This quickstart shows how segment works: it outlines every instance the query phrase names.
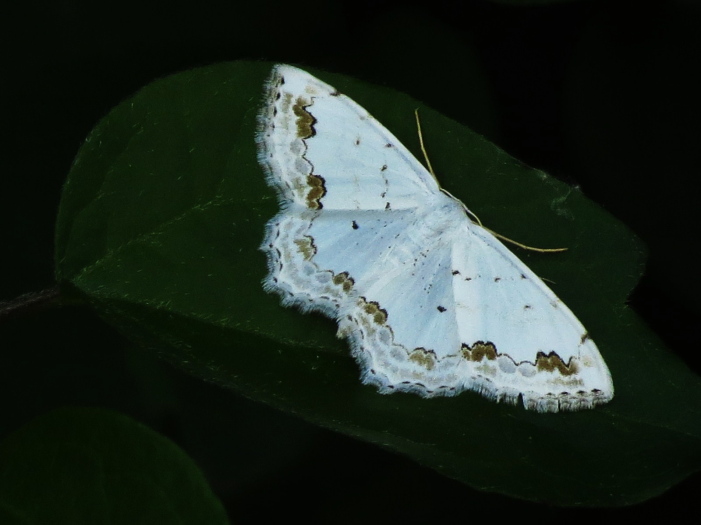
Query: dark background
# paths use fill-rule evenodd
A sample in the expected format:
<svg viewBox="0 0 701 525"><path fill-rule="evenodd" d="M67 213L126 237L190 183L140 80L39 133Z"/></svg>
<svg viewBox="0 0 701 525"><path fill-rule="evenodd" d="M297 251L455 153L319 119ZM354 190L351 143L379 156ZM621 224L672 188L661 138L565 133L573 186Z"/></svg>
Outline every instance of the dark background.
<svg viewBox="0 0 701 525"><path fill-rule="evenodd" d="M73 158L88 132L111 108L154 79L193 67L231 60L271 60L329 69L401 90L478 131L517 158L574 185L630 227L647 243L650 253L647 272L629 303L690 367L701 371L697 330L699 283L696 254L699 235L699 160L701 6L697 2L567 1L525 7L506 2L433 0L420 7L391 1L275 2L263 0L244 6L237 3L169 2L153 8L150 4L61 2L25 3L21 11L5 12L1 18L0 112L0 300L49 287L53 281L53 230L61 189ZM596 520L604 511L624 518L649 517L695 501L699 488L698 475L645 504L615 511L557 509L471 490L399 456L322 429L188 377L140 352L86 309L74 307L13 320L2 327L0 378L3 436L42 412L67 404L102 406L124 412L173 439L198 462L235 523L270 518L344 523L470 521L517 511L546 523L577 517Z"/></svg>

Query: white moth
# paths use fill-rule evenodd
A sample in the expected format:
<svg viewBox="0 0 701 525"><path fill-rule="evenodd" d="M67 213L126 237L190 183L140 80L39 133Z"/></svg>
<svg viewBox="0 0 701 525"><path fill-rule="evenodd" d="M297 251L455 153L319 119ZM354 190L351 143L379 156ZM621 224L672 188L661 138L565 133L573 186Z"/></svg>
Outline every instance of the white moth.
<svg viewBox="0 0 701 525"><path fill-rule="evenodd" d="M464 390L473 390L492 400L516 404L520 397L526 409L548 412L586 409L613 399L613 383L606 364L584 327L560 299L523 263L486 230L470 220L465 205L442 190L434 178L393 135L358 104L305 71L286 65L275 65L267 84L256 140L268 184L277 189L281 211L268 222L262 248L267 255L269 270L263 288L280 294L283 305L295 305L305 312L315 310L338 321L338 337L347 337L361 369L362 382L376 386L381 393L412 392L427 397L456 395Z"/></svg>

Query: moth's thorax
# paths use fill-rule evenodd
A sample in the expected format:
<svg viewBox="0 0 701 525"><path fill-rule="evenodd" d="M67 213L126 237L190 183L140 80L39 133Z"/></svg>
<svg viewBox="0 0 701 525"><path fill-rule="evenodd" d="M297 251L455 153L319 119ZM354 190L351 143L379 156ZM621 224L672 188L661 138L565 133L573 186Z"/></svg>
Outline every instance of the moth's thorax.
<svg viewBox="0 0 701 525"><path fill-rule="evenodd" d="M417 214L416 221L416 229L420 236L428 240L447 239L452 237L454 233L461 235L465 234L464 228L466 213L464 207L461 202L442 192L438 192L427 201L427 205Z"/></svg>

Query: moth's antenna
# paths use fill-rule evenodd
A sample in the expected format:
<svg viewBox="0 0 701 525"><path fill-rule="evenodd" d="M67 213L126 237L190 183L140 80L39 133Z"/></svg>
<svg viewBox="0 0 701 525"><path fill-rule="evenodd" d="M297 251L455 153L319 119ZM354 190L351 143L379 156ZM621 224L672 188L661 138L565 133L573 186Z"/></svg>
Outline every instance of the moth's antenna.
<svg viewBox="0 0 701 525"><path fill-rule="evenodd" d="M463 204L464 210L474 218L476 223L494 236L502 240L526 250L542 253L554 253L566 251L569 249L567 248L557 248L549 249L533 247L520 243L504 236L484 226L478 216L468 209ZM431 164L424 144L418 109L417 107L415 110L415 115L420 146L422 153L423 153L428 170L438 185L440 185ZM450 196L455 198L451 193L441 187L441 190ZM457 200L462 203L458 198Z"/></svg>
<svg viewBox="0 0 701 525"><path fill-rule="evenodd" d="M540 253L554 253L566 251L569 249L567 248L555 248L549 249L533 247L526 245L520 243L504 236L484 226L481 227L496 237L524 249Z"/></svg>
<svg viewBox="0 0 701 525"><path fill-rule="evenodd" d="M438 184L438 180L432 167L431 163L424 145L420 120L418 112L418 108L415 109L415 114L417 129L420 145L421 150L424 156L428 169L430 173Z"/></svg>

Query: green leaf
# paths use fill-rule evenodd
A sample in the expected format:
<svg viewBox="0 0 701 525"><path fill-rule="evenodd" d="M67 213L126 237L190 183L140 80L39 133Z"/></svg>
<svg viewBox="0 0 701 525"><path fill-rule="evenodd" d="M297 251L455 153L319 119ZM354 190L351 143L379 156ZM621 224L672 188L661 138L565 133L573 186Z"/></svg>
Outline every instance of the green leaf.
<svg viewBox="0 0 701 525"><path fill-rule="evenodd" d="M553 289L591 332L612 372L617 397L608 405L579 413L539 414L490 402L471 392L452 398L426 400L410 394L379 395L374 388L359 384L359 371L344 342L334 339L334 322L281 307L277 296L263 293L260 283L268 268L259 247L266 222L279 210L275 194L265 183L255 150L256 117L270 64L230 63L185 72L150 84L103 119L80 150L65 187L57 225L56 272L65 293L81 297L130 338L157 349L166 358L193 373L322 425L399 452L473 487L560 505L624 505L655 496L700 467L701 382L649 332L624 303L643 270L644 250L630 231L574 189L522 164L476 134L402 94L337 75L309 70L359 102L421 159L413 113L419 107L428 150L442 186L464 202L492 229L532 246L570 248L565 254L517 253L537 274L554 282Z"/></svg>
<svg viewBox="0 0 701 525"><path fill-rule="evenodd" d="M0 519L1 523L62 524L140 524L169 523L190 524L228 524L225 512L194 463L173 443L149 429L120 414L97 409L67 408L53 411L35 419L0 443Z"/></svg>

